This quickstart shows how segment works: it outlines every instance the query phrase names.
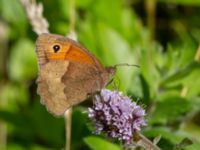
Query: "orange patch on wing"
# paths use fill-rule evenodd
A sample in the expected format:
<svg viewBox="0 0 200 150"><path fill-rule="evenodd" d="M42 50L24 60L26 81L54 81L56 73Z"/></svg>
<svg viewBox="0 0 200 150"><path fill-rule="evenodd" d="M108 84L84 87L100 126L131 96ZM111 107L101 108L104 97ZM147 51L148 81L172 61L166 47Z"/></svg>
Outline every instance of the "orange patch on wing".
<svg viewBox="0 0 200 150"><path fill-rule="evenodd" d="M88 54L78 47L74 45L71 45L69 50L68 51L65 56L65 59L68 60L79 62L92 65L93 63L94 65L94 61L90 55L88 55Z"/></svg>
<svg viewBox="0 0 200 150"><path fill-rule="evenodd" d="M52 61L59 60L65 60L74 61L86 64L92 65L96 64L95 63L92 57L89 55L83 50L79 47L75 45L72 43L68 43L65 45L66 44L61 45L60 44L61 48L57 53L53 52L51 47L51 45L48 49L46 53L46 55L48 59L48 60Z"/></svg>
<svg viewBox="0 0 200 150"><path fill-rule="evenodd" d="M49 57L47 57L50 61L59 60L65 60L65 54L67 53L63 53L53 54L51 53L47 55Z"/></svg>
<svg viewBox="0 0 200 150"><path fill-rule="evenodd" d="M72 45L67 44L65 45L60 45L61 47L61 49L56 53L53 51L51 47L52 47L51 45L47 51L47 57L50 61L59 60L65 60L65 57L69 50L70 50L70 46ZM55 43L54 45L56 45Z"/></svg>

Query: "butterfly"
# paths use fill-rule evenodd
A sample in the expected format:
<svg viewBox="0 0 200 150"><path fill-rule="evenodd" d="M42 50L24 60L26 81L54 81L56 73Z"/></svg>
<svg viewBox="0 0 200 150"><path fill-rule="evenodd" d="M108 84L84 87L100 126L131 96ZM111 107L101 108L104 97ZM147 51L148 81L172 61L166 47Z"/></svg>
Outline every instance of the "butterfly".
<svg viewBox="0 0 200 150"><path fill-rule="evenodd" d="M36 50L38 61L39 71L37 81L38 86L37 91L41 98L41 103L44 104L49 112L56 116L62 116L66 110L75 105L76 105L85 100L92 94L99 91L106 86L111 79L115 73L116 69L115 67L104 67L98 59L94 55L81 45L77 42L67 37L54 34L44 33L38 36L36 43Z"/></svg>

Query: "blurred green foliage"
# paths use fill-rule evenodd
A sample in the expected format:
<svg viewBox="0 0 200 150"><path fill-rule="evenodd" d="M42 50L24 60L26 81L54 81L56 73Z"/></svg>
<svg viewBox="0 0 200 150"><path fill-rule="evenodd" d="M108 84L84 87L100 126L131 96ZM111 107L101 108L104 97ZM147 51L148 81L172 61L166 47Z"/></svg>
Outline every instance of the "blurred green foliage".
<svg viewBox="0 0 200 150"><path fill-rule="evenodd" d="M157 146L165 150L177 149L194 150L200 149L200 76L200 64L195 57L200 57L197 53L200 37L200 0L164 0L150 1L150 3L156 6L156 15L152 16L151 12L148 11L149 0L76 0L76 30L80 43L90 50L106 65L112 65L122 63L139 64L140 68L127 67L119 68L115 79L120 89L130 96L140 104L144 104L147 111L148 126L141 131L149 138L152 139L159 135L163 136ZM37 63L34 44L37 36L32 30L27 18L24 10L18 0L0 0L0 150L5 145L7 150L22 150L26 149L35 150L60 149L64 147L65 143L65 135L64 122L63 118L55 118L50 114L46 110L40 103L40 99L36 92ZM102 137L98 137L94 136L86 114L82 112L87 108L79 104L73 111L72 132L72 149L75 150L112 150L117 150L121 149L120 144L108 140ZM44 15L49 22L51 32L65 35L69 30L69 0L41 0L44 6ZM182 142L186 137L193 141L192 145L184 147ZM150 27L146 20L155 19L155 29ZM154 39L150 38L155 32ZM4 142L7 139L6 145Z"/></svg>

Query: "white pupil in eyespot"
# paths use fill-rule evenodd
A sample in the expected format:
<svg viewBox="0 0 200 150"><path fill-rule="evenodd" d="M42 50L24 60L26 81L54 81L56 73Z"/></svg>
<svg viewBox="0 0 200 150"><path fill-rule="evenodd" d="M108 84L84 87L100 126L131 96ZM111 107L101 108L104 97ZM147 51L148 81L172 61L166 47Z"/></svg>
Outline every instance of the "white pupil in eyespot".
<svg viewBox="0 0 200 150"><path fill-rule="evenodd" d="M55 45L54 44L53 49L55 53L59 51L60 47L59 45Z"/></svg>

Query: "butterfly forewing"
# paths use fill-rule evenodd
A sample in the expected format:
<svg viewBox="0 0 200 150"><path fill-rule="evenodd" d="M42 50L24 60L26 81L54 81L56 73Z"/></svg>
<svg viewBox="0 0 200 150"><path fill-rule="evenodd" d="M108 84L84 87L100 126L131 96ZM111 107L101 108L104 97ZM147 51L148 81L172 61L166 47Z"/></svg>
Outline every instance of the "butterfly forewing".
<svg viewBox="0 0 200 150"><path fill-rule="evenodd" d="M68 38L59 35L49 34L45 33L45 34L40 35L36 43L36 50L38 59L39 69L39 73L37 82L38 84L38 93L41 97L41 101L47 108L50 112L57 116L63 115L63 114L68 108L81 102L87 98L90 95L104 88L109 81L111 76L114 74L114 71L111 72L109 69L105 69L98 59L86 49L76 42Z"/></svg>

